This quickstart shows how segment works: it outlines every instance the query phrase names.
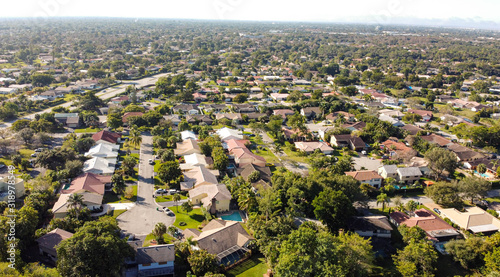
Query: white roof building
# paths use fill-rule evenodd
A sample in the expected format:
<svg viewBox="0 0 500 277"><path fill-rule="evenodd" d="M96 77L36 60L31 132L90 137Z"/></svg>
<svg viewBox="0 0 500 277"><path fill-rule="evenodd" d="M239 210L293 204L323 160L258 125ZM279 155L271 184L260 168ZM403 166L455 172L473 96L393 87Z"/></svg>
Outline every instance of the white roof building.
<svg viewBox="0 0 500 277"><path fill-rule="evenodd" d="M114 173L115 169L115 164L106 159L97 157L87 160L84 164L83 172L87 173L91 173L103 175L111 175Z"/></svg>
<svg viewBox="0 0 500 277"><path fill-rule="evenodd" d="M95 158L96 157L103 158L108 160L111 162L115 162L118 156L119 145L104 144L102 143L94 146L87 152L83 156Z"/></svg>
<svg viewBox="0 0 500 277"><path fill-rule="evenodd" d="M197 140L197 137L195 133L191 131L185 130L187 131L183 131L179 134L181 134L181 138L182 140L191 139Z"/></svg>
<svg viewBox="0 0 500 277"><path fill-rule="evenodd" d="M231 139L242 140L243 138L243 137L242 133L238 130L232 129L225 127L222 128L216 131L217 134L217 136L218 134L222 141L226 141Z"/></svg>

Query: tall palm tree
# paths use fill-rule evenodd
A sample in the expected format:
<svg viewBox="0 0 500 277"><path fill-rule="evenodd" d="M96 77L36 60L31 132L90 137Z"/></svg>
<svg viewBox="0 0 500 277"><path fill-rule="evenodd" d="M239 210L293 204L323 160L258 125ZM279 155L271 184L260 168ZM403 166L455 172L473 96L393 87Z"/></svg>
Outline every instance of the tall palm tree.
<svg viewBox="0 0 500 277"><path fill-rule="evenodd" d="M241 209L247 212L249 212L254 207L257 205L257 199L256 201L255 195L251 189L246 189L244 192L239 195L238 200L238 204L240 208Z"/></svg>
<svg viewBox="0 0 500 277"><path fill-rule="evenodd" d="M176 193L177 194L174 194L172 198L174 202L176 207L176 211L178 212L178 204L177 206L178 201L182 200L181 199L181 196L180 195Z"/></svg>
<svg viewBox="0 0 500 277"><path fill-rule="evenodd" d="M166 225L164 223L160 222L156 224L152 232L152 233L155 237L158 243L158 244L162 244L163 240L163 236L167 231Z"/></svg>
<svg viewBox="0 0 500 277"><path fill-rule="evenodd" d="M385 208L385 205L390 203L390 198L387 194L383 193L382 193L377 196L377 207L378 205L378 204L382 204L382 209L384 212Z"/></svg>
<svg viewBox="0 0 500 277"><path fill-rule="evenodd" d="M416 201L412 200L411 200L406 203L405 208L409 211L411 212L409 213L413 215L414 211L418 208L418 203Z"/></svg>
<svg viewBox="0 0 500 277"><path fill-rule="evenodd" d="M135 146L137 146L141 144L142 140L141 132L138 130L134 128L133 128L130 133L130 143Z"/></svg>
<svg viewBox="0 0 500 277"><path fill-rule="evenodd" d="M83 204L83 196L84 195L75 193L70 195L67 202L68 202L68 207L73 208L74 208L76 212L76 216L78 217L80 209L82 208Z"/></svg>

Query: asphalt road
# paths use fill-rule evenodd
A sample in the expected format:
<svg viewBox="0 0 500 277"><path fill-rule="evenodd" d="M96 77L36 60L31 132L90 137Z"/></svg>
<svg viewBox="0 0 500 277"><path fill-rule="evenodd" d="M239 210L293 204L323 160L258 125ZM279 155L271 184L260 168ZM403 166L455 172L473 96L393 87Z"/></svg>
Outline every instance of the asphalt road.
<svg viewBox="0 0 500 277"><path fill-rule="evenodd" d="M149 77L147 77L142 79L124 82L120 85L111 88L105 89L107 91L105 92L102 91L96 94L99 98L104 99L112 98L121 93L125 92L126 88L131 85L135 85L138 89L150 85L154 85L159 78L169 75L171 73L162 73ZM40 114L44 113L49 112L54 108L59 107L64 107L68 108L73 105L74 101L70 101L60 105L49 108L45 110L28 115L25 116L21 119L28 119L33 120L36 114ZM16 120L12 120L11 122L5 122L0 124L0 128L7 128L11 126Z"/></svg>
<svg viewBox="0 0 500 277"><path fill-rule="evenodd" d="M175 217L166 215L164 212L157 211L158 206L156 204L153 197L154 188L151 176L153 175L154 169L147 161L153 157L153 141L151 135L142 135L142 143L140 151L139 171L138 188L137 201L135 206L126 212L117 217L117 221L120 228L126 233L138 235L145 235L149 234L157 223L162 222L168 227L175 222Z"/></svg>

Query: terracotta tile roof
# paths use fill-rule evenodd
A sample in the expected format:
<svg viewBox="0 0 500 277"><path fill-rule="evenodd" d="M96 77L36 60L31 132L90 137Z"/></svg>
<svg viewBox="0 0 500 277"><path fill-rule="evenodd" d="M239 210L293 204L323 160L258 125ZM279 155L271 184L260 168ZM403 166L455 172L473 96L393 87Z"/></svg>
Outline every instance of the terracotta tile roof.
<svg viewBox="0 0 500 277"><path fill-rule="evenodd" d="M104 195L105 188L105 184L111 182L111 176L101 176L91 173L86 173L79 176L72 181L69 188L61 191L61 193L66 194L70 194L78 191L83 190L100 194L100 195Z"/></svg>
<svg viewBox="0 0 500 277"><path fill-rule="evenodd" d="M434 134L430 134L432 135L425 136L421 136L421 138L431 143L434 143L439 145L443 147L444 146L451 143L451 141L441 136Z"/></svg>
<svg viewBox="0 0 500 277"><path fill-rule="evenodd" d="M116 144L117 143L119 138L121 138L121 134L116 133L107 131L105 130L103 130L97 133L92 136L92 139L97 142L97 141L102 140L112 143Z"/></svg>
<svg viewBox="0 0 500 277"><path fill-rule="evenodd" d="M382 179L382 175L381 177L376 171L371 170L367 170L365 171L361 171L345 172L346 175L351 176L355 179L361 182L364 181L375 179Z"/></svg>

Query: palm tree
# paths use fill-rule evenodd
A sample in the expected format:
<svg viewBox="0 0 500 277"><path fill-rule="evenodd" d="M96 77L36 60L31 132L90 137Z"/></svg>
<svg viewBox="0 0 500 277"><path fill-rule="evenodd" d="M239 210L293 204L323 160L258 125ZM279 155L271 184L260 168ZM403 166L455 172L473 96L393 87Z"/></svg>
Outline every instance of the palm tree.
<svg viewBox="0 0 500 277"><path fill-rule="evenodd" d="M254 207L257 205L257 201L256 200L255 195L251 189L246 189L244 192L239 195L238 200L238 204L240 208L241 209L247 212L249 212Z"/></svg>
<svg viewBox="0 0 500 277"><path fill-rule="evenodd" d="M382 211L386 210L385 209L385 205L390 203L390 198L387 194L383 193L382 193L377 196L377 207L381 202L382 206Z"/></svg>
<svg viewBox="0 0 500 277"><path fill-rule="evenodd" d="M177 194L174 194L172 198L175 204L177 212L178 212L178 207L177 202L181 200L181 196L180 195L176 193Z"/></svg>
<svg viewBox="0 0 500 277"><path fill-rule="evenodd" d="M70 195L67 202L68 202L68 207L73 208L75 209L76 213L76 217L78 217L79 212L81 208L83 205L83 196L84 195L75 193Z"/></svg>
<svg viewBox="0 0 500 277"><path fill-rule="evenodd" d="M414 211L418 208L418 203L416 201L412 200L411 200L407 202L405 206L408 211L410 211L410 215L411 213L413 216Z"/></svg>
<svg viewBox="0 0 500 277"><path fill-rule="evenodd" d="M156 224L152 232L152 233L155 237L159 245L163 243L163 235L166 233L167 229L164 223L160 222Z"/></svg>
<svg viewBox="0 0 500 277"><path fill-rule="evenodd" d="M176 136L173 135L167 138L167 142L170 148L171 146L172 148L176 146L176 141L177 143L178 139Z"/></svg>
<svg viewBox="0 0 500 277"><path fill-rule="evenodd" d="M130 133L130 143L135 146L137 146L141 144L142 140L141 132L138 130L134 128L133 128Z"/></svg>

